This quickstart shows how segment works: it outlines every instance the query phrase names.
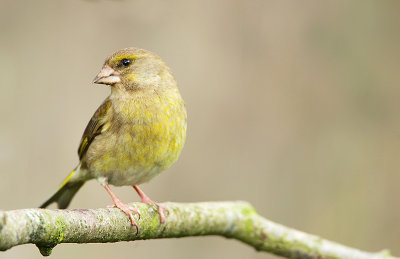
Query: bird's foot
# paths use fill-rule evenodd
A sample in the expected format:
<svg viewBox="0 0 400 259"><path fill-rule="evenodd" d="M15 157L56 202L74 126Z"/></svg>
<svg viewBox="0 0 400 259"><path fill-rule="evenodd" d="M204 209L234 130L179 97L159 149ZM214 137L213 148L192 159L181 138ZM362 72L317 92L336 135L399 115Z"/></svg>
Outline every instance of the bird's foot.
<svg viewBox="0 0 400 259"><path fill-rule="evenodd" d="M121 201L111 190L107 183L103 183L103 185L104 187L111 197L114 203L114 207L118 208L128 216L131 222L132 226L133 226L136 228L138 234L139 232L139 230L136 221L133 216L132 211L139 216L139 220L140 218L140 213L134 208L129 206Z"/></svg>
<svg viewBox="0 0 400 259"><path fill-rule="evenodd" d="M124 204L128 206L129 210L133 211L133 213L134 211L136 215L137 213L139 220L141 216L137 209L133 207L126 204ZM110 208L120 208L118 207L114 204L115 205L108 205L105 207Z"/></svg>
<svg viewBox="0 0 400 259"><path fill-rule="evenodd" d="M160 217L160 221L164 226L165 228L166 222L164 212L167 212L168 214L168 210L165 206L158 203L150 199L139 187L135 185L133 187L137 192L141 198L141 202L143 203L150 204L156 204L158 207L158 213Z"/></svg>
<svg viewBox="0 0 400 259"><path fill-rule="evenodd" d="M168 210L165 206L158 203L149 199L143 200L142 198L142 203L152 204L156 204L158 207L158 213L160 217L160 221L164 226L166 223L164 212L167 212L168 214Z"/></svg>
<svg viewBox="0 0 400 259"><path fill-rule="evenodd" d="M132 226L134 226L136 229L138 233L139 230L136 221L133 216L132 210L135 214L139 215L138 216L140 220L140 213L134 208L124 203L119 200L117 200L113 202L116 204L112 207L114 207L118 208L128 216L131 222Z"/></svg>

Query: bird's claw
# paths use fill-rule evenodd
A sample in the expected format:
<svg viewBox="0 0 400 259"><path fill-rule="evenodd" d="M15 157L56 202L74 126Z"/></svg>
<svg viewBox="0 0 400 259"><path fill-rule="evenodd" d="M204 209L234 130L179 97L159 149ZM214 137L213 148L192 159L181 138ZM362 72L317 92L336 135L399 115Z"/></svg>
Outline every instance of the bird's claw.
<svg viewBox="0 0 400 259"><path fill-rule="evenodd" d="M142 218L141 217L141 216L137 209L133 207L126 204L124 205L127 205L128 209L135 212L135 214L139 215L138 216L138 219ZM120 208L118 207L114 204L115 205L108 205L105 207L110 208Z"/></svg>
<svg viewBox="0 0 400 259"><path fill-rule="evenodd" d="M164 230L166 226L166 221L164 213L165 212L169 213L168 209L165 206L158 203L149 199L144 199L143 198L142 203L151 204L156 204L154 205L158 206L158 213L160 217L160 221L164 226Z"/></svg>
<svg viewBox="0 0 400 259"><path fill-rule="evenodd" d="M155 203L158 207L158 213L160 216L160 221L164 226L165 229L166 222L164 212L165 212L169 213L168 209L163 205L156 203Z"/></svg>
<svg viewBox="0 0 400 259"><path fill-rule="evenodd" d="M137 235L139 232L138 226L136 222L136 221L133 216L132 211L136 214L138 215L138 219L140 219L140 214L137 209L130 206L126 204L119 201L120 202L116 202L115 205L111 206L106 206L109 208L118 208L128 216L131 222L132 226L133 226L136 228L137 232Z"/></svg>
<svg viewBox="0 0 400 259"><path fill-rule="evenodd" d="M166 221L164 213L166 210L167 214L169 212L167 208L165 206L158 203L152 200L136 185L133 186L133 187L139 195L141 197L141 201L142 203L151 204L156 204L154 205L158 206L158 213L160 217L160 221L164 226L164 231L166 227Z"/></svg>

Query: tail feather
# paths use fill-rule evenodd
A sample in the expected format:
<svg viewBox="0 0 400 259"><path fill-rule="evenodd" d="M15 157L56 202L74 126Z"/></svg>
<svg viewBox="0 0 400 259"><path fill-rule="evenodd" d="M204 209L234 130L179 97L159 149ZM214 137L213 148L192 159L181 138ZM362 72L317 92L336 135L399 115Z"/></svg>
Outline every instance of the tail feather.
<svg viewBox="0 0 400 259"><path fill-rule="evenodd" d="M80 188L82 187L85 182L83 181L71 181L71 177L75 174L76 170L73 170L64 181L56 193L40 206L40 208L45 208L54 202L57 203L59 209L63 209L67 208L70 203L72 199Z"/></svg>

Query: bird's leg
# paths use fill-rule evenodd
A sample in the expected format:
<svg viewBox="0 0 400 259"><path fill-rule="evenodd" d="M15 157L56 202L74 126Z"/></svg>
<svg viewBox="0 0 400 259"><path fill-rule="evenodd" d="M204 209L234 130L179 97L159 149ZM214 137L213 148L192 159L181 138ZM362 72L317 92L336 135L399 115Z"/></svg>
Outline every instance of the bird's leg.
<svg viewBox="0 0 400 259"><path fill-rule="evenodd" d="M165 206L161 205L156 202L152 200L136 185L133 186L133 187L141 198L142 202L141 200L142 203L155 204L158 206L158 213L160 216L160 222L165 225L165 220L164 211L168 212L167 208Z"/></svg>
<svg viewBox="0 0 400 259"><path fill-rule="evenodd" d="M139 215L139 219L140 218L140 214L139 213L136 209L129 206L121 201L111 190L108 184L106 183L104 183L102 184L111 197L116 207L118 208L127 215L130 219L132 226L136 227L136 228L138 232L138 227L132 213L132 211Z"/></svg>

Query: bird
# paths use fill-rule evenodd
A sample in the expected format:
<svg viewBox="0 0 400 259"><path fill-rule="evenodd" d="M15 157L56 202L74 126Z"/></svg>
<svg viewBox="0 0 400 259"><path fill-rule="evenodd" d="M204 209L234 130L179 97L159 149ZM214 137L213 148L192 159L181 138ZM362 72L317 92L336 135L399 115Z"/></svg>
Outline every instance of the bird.
<svg viewBox="0 0 400 259"><path fill-rule="evenodd" d="M155 54L143 49L130 47L116 51L106 59L100 71L94 79L92 83L108 85L111 89L111 93L97 109L85 129L78 149L79 163L66 178L58 189L40 208L45 208L55 202L60 210L68 207L73 197L88 180L96 179L105 189L113 200L114 207L118 208L128 216L132 225L138 229L133 213L140 215L138 211L124 203L112 192L110 185L117 186L132 186L140 197L143 203L157 204L161 224L165 224L165 216L164 212L168 212L166 208L150 199L137 185L147 182L168 168L177 160L180 155L186 139L187 119L186 108L171 70L163 60Z"/></svg>

